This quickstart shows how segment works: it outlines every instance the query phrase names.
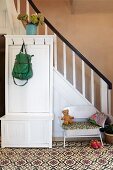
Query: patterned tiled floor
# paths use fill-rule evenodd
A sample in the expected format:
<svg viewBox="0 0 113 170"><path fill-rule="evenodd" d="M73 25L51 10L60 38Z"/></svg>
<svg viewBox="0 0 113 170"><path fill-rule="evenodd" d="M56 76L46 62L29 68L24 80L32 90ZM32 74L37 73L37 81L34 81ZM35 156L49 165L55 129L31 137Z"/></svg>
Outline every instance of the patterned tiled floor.
<svg viewBox="0 0 113 170"><path fill-rule="evenodd" d="M66 142L66 148L63 148L63 142L55 142L53 143L53 147L52 149L36 148L20 148L22 149L16 148L0 148L0 170L113 170L113 145L106 145L102 148L96 150L89 147L89 142Z"/></svg>

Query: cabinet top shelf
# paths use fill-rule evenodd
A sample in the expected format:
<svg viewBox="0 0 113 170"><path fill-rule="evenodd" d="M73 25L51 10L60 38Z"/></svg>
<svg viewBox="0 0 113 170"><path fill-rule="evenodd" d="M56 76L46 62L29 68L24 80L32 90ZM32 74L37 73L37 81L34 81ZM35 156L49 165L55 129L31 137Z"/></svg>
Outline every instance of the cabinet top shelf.
<svg viewBox="0 0 113 170"><path fill-rule="evenodd" d="M23 40L26 45L30 44L35 45L41 44L45 45L49 45L53 44L54 36L55 35L5 35L7 47L9 45L22 45L23 42Z"/></svg>
<svg viewBox="0 0 113 170"><path fill-rule="evenodd" d="M3 35L7 38L23 38L21 37L28 38L48 38L46 37L52 38L55 36L53 35Z"/></svg>

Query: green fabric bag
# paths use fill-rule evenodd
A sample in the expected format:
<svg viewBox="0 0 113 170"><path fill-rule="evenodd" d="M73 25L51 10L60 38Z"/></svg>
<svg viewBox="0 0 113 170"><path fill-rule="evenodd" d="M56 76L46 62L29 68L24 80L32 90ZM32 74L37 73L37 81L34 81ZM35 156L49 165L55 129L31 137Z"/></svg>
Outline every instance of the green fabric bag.
<svg viewBox="0 0 113 170"><path fill-rule="evenodd" d="M16 57L12 73L14 83L19 86L23 86L28 82L28 78L29 80L33 75L32 67L31 58L33 55L31 55L27 54L25 46L24 41L23 43L19 54L16 55ZM26 81L25 83L20 85L16 83L15 78L21 80L26 80ZM25 52L22 51L24 51L25 49Z"/></svg>

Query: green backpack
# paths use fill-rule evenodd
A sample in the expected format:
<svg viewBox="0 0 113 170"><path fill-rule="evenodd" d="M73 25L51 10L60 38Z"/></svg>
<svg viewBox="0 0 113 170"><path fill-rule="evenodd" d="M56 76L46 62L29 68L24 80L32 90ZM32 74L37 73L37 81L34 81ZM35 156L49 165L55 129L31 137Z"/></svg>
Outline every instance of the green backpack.
<svg viewBox="0 0 113 170"><path fill-rule="evenodd" d="M14 83L19 86L23 86L28 82L28 78L29 80L33 75L32 67L31 58L33 55L31 55L27 54L26 50L24 41L23 43L19 54L16 55L16 57L12 73ZM15 78L21 80L26 80L26 82L24 84L18 85L15 80ZM25 52L22 51L24 51L25 49Z"/></svg>

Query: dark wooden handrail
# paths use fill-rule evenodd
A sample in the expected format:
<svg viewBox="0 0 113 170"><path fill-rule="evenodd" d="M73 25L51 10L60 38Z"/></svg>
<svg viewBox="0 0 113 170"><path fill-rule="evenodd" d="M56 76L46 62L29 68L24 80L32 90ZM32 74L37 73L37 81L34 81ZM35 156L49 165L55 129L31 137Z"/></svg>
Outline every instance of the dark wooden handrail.
<svg viewBox="0 0 113 170"><path fill-rule="evenodd" d="M59 33L57 29L45 18L44 17L44 21L47 25L60 39L72 50L78 55L78 57L82 59L94 72L98 75L108 84L108 88L111 89L112 89L112 84L99 70L92 64L85 58L87 57L83 57L85 56L79 52L66 38L65 40L65 37ZM28 0L28 1L36 13L40 13L40 11L33 2L32 0Z"/></svg>

